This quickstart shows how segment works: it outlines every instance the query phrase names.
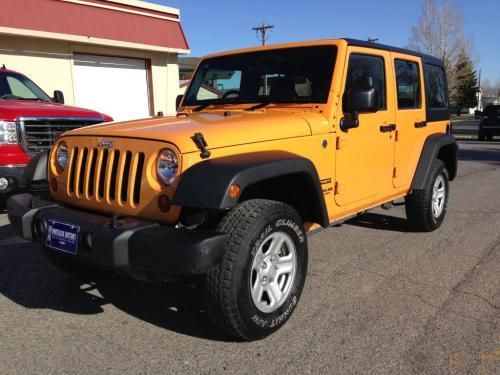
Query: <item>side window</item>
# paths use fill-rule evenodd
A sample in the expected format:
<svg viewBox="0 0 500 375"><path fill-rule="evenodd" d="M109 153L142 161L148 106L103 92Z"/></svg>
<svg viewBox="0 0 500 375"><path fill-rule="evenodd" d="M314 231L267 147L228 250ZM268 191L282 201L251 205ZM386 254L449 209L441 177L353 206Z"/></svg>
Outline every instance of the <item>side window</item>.
<svg viewBox="0 0 500 375"><path fill-rule="evenodd" d="M417 63L403 60L395 60L395 69L397 89L398 109L404 109L421 108L421 92L419 71L419 67Z"/></svg>
<svg viewBox="0 0 500 375"><path fill-rule="evenodd" d="M426 64L426 75L427 93L429 108L447 108L448 104L447 99L447 93L444 69L440 67L434 65Z"/></svg>
<svg viewBox="0 0 500 375"><path fill-rule="evenodd" d="M8 75L7 79L6 79L12 95L16 96L17 97L28 99L35 99L36 95L22 82L16 78Z"/></svg>
<svg viewBox="0 0 500 375"><path fill-rule="evenodd" d="M348 91L352 88L362 88L364 89L375 88L378 96L379 109L386 109L386 89L384 61L382 57L372 56L373 55L351 54L349 60L349 65L343 103L344 103L344 112L346 112L346 100Z"/></svg>

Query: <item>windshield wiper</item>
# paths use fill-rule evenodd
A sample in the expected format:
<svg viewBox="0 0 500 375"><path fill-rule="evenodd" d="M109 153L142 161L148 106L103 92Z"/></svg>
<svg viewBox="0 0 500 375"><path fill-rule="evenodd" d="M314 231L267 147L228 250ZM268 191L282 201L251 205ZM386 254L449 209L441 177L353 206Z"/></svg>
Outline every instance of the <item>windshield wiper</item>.
<svg viewBox="0 0 500 375"><path fill-rule="evenodd" d="M214 103L206 103L208 104L203 104L194 108L192 111L194 112L198 112L201 111L206 108L213 104Z"/></svg>
<svg viewBox="0 0 500 375"><path fill-rule="evenodd" d="M263 108L271 104L273 102L271 101L264 101L255 105L245 109L245 111L252 111Z"/></svg>

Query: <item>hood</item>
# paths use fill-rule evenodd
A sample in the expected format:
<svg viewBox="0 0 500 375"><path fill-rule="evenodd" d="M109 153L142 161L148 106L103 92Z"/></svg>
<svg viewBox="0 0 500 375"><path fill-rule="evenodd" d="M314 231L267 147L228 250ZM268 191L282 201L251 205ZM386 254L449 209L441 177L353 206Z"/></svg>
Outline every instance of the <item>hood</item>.
<svg viewBox="0 0 500 375"><path fill-rule="evenodd" d="M91 110L49 102L21 100L0 100L0 120L13 121L20 117L81 117L105 119L101 113Z"/></svg>
<svg viewBox="0 0 500 375"><path fill-rule="evenodd" d="M311 135L311 128L306 116L297 114L280 112L245 112L241 111L227 112L194 113L186 117L157 118L127 122L114 123L106 125L92 126L71 131L66 135L82 135L102 137L120 137L150 139L170 142L177 146L182 153L195 152L199 151L191 138L196 133L202 133L210 149L279 139L299 137ZM308 114L315 117L321 115L315 114Z"/></svg>

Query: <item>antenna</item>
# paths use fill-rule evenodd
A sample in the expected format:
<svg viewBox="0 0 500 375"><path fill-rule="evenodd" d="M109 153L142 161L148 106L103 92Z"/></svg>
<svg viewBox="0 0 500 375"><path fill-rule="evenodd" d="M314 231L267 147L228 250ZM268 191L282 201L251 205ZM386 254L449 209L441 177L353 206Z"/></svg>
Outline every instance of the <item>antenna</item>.
<svg viewBox="0 0 500 375"><path fill-rule="evenodd" d="M253 30L257 33L257 37L261 42L263 47L264 46L265 46L268 39L269 39L269 35L271 31L274 27L274 25L272 25L263 23L259 26L253 27L252 30Z"/></svg>
<svg viewBox="0 0 500 375"><path fill-rule="evenodd" d="M2 69L6 69L6 68L5 64L2 64Z"/></svg>
<svg viewBox="0 0 500 375"><path fill-rule="evenodd" d="M378 38L374 38L368 37L367 41L370 42L376 42L380 39Z"/></svg>

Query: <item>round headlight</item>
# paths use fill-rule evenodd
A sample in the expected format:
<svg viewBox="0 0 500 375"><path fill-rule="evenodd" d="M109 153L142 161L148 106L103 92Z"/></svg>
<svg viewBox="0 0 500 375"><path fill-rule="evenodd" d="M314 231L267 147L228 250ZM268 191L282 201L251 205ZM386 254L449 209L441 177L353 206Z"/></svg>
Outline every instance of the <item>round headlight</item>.
<svg viewBox="0 0 500 375"><path fill-rule="evenodd" d="M175 180L177 176L178 168L178 159L174 151L170 149L165 149L161 151L157 160L157 173L158 177L163 184L168 185L172 184Z"/></svg>
<svg viewBox="0 0 500 375"><path fill-rule="evenodd" d="M58 167L63 171L66 167L68 163L69 156L67 144L64 142L60 142L57 147L56 154L56 163Z"/></svg>

